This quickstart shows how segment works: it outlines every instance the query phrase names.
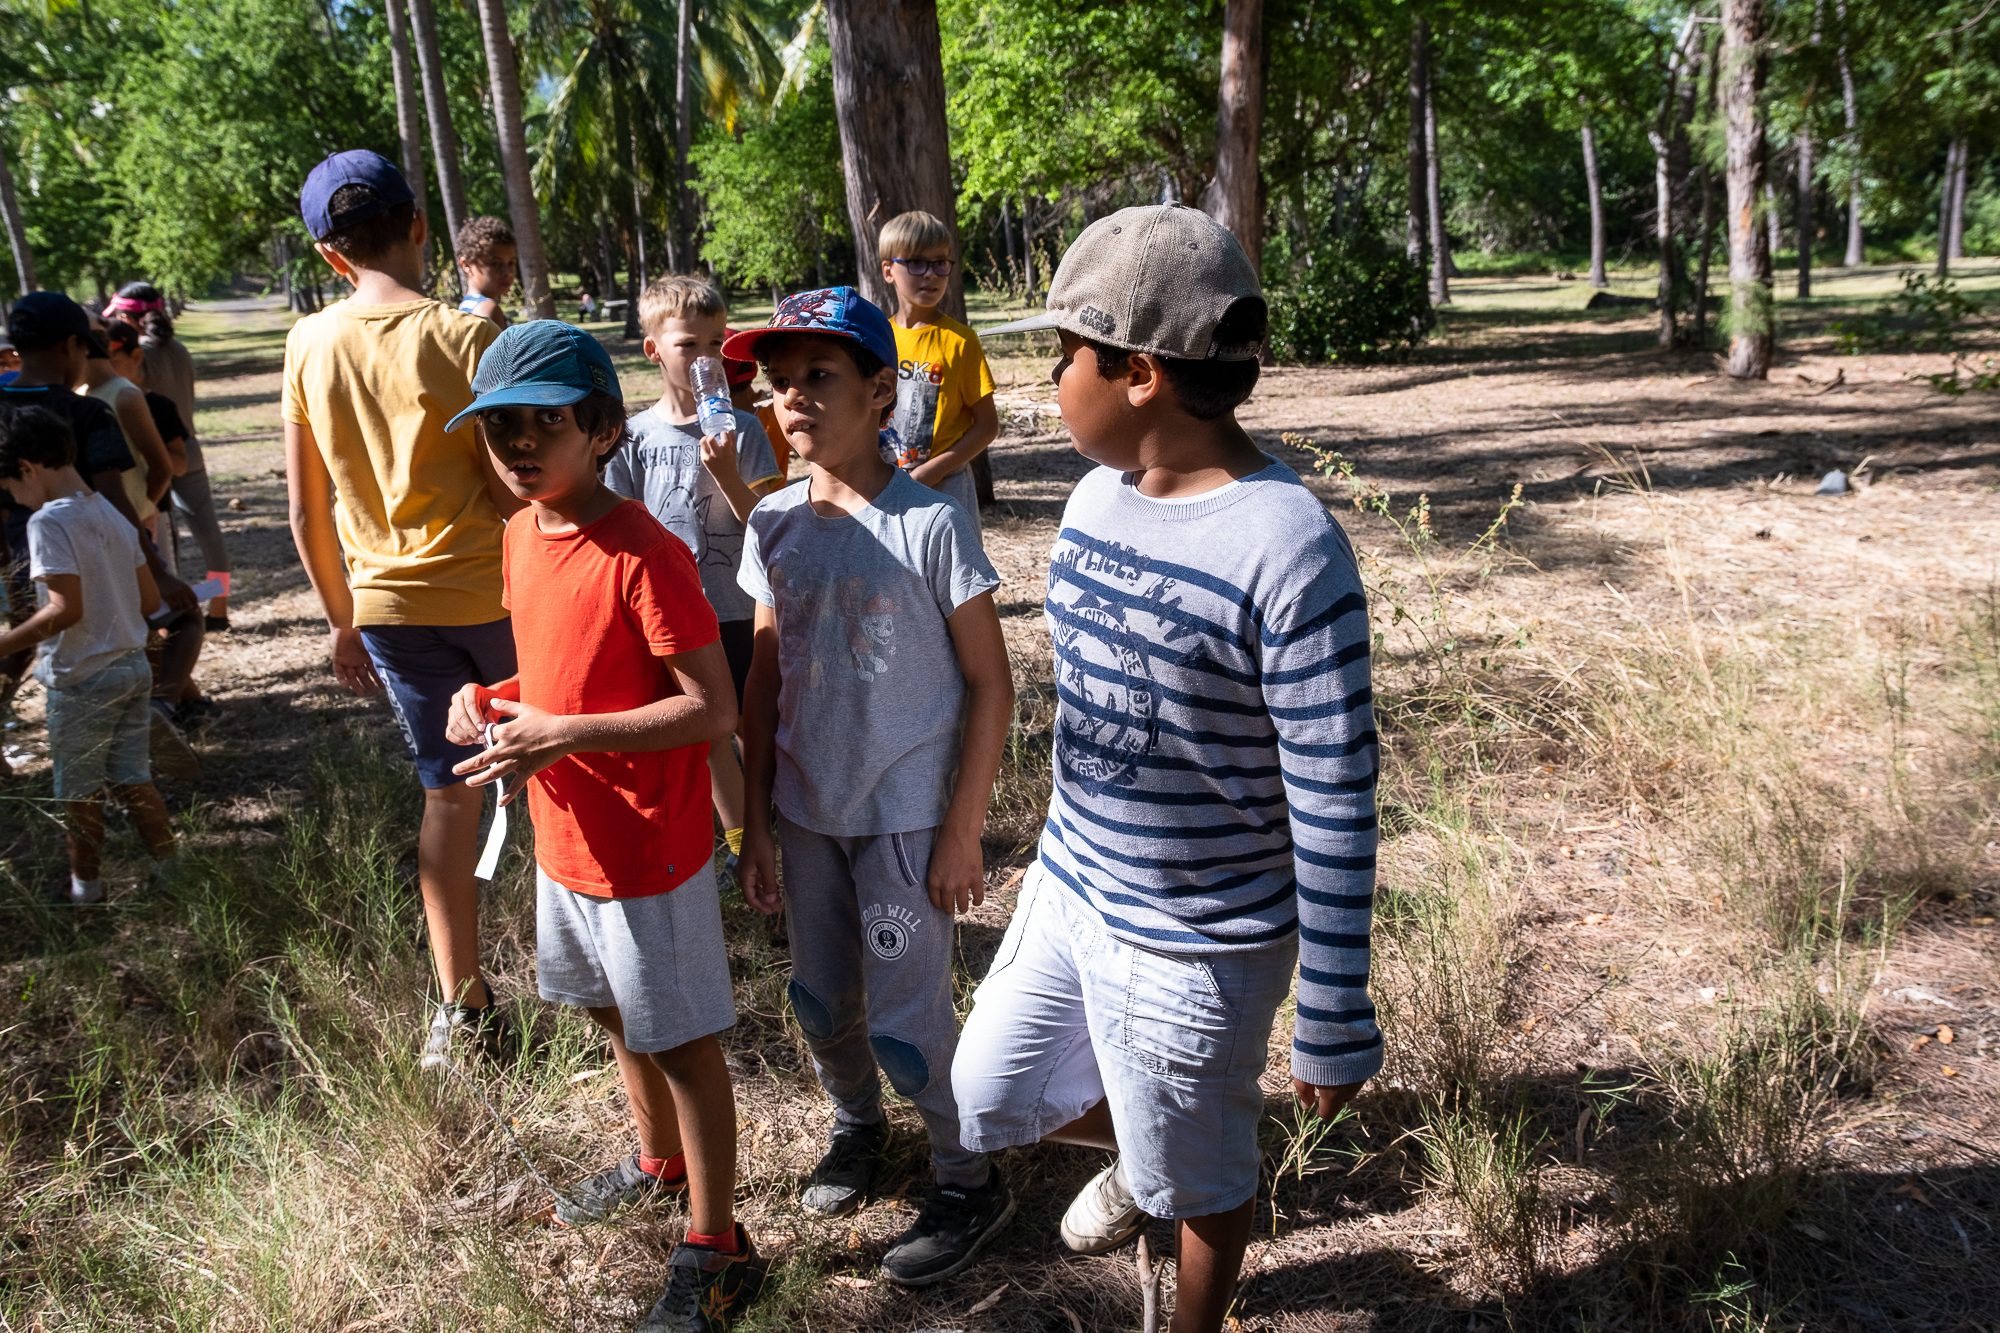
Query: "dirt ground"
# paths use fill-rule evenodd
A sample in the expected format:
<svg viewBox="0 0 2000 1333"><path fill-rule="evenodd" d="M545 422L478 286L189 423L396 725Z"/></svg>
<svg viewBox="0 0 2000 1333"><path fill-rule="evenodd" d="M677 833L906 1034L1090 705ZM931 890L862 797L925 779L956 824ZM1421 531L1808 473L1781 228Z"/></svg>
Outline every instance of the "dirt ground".
<svg viewBox="0 0 2000 1333"><path fill-rule="evenodd" d="M1858 660L1863 646L1889 652L1919 624L1931 643L2000 577L2000 431L1990 399L1944 397L1910 376L1943 368L1941 356L1838 356L1809 310L1799 308L1769 383L1733 383L1707 355L1653 350L1649 315L1575 310L1577 287L1517 281L1466 284L1443 340L1403 365L1270 370L1240 418L1265 449L1307 475L1315 460L1288 435L1336 450L1403 512L1425 495L1440 542L1462 546L1480 534L1520 488L1497 566L1453 595L1476 638L1542 642L1581 661L1599 644L1643 642L1656 625L1690 623L1787 671L1801 643ZM1854 1102L1826 1143L1862 1235L1881 1247L1888 1275L1829 1261L1810 1327L2000 1328L2000 931L1994 923L2000 842L1988 842L1974 874L1951 899L1928 901L1877 967L1867 1014L1891 1054L1871 1096ZM1608 804L1554 752L1541 764L1496 767L1483 804L1522 906L1515 1035L1530 1068L1549 1078L1630 1067L1644 1052L1640 1037L1723 1006L1743 965L1705 917L1688 864L1697 830L1658 826L1633 807ZM268 840L277 811L301 799L313 747L338 732L395 737L386 705L340 695L325 667L323 626L291 545L276 424L278 312L243 303L189 319L202 371L199 423L237 570L230 633L212 639L198 674L224 718L200 743L205 775L168 797L201 806L204 837ZM1266 1207L1246 1265L1241 1327L1292 1331L1404 1327L1400 1310L1422 1305L1436 1327L1499 1327L1446 1276L1466 1242L1419 1200L1415 1180L1377 1160L1327 1175L1281 1220ZM856 1262L822 1307L828 1328L1124 1328L1137 1291L1130 1254L1048 1263L1059 1210L1094 1166L1072 1152L1034 1150L1009 1165L1025 1206L994 1260L929 1293L903 1294L876 1282L868 1256L908 1221L920 1183L822 1230L843 1233ZM1025 688L1048 679L1049 643L1040 612L1047 556L1068 491L1085 469L1055 415L1045 355L992 347L1006 431L992 454L998 502L984 516L1006 634ZM738 1050L746 1091L748 1215L807 1226L778 1201L815 1155L824 1119L792 1051ZM559 1233L520 1242L560 1275L579 1326L615 1328L650 1296L652 1223L606 1245ZM1816 770L1869 810L1891 801L1880 761L1851 718L1800 716ZM996 942L1035 828L1015 819L988 840L994 900L967 922L964 946L975 977ZM1605 1276L1586 1204L1578 1203L1559 1243L1557 1303L1587 1313ZM1355 511L1341 482L1312 479L1366 559L1395 560L1397 535L1381 517ZM623 1114L610 1085L578 1091L577 1154L615 1145ZM39 691L30 687L6 736L9 757L30 782L43 766ZM1844 496L1813 494L1834 468L1854 479ZM1917 773L1927 764L1921 717L1909 749ZM1269 1089L1283 1089L1283 1043L1275 1041ZM1911 1043L1945 1021L1956 1041ZM817 1232L776 1246L835 1244ZM998 1287L1007 1299L972 1313Z"/></svg>

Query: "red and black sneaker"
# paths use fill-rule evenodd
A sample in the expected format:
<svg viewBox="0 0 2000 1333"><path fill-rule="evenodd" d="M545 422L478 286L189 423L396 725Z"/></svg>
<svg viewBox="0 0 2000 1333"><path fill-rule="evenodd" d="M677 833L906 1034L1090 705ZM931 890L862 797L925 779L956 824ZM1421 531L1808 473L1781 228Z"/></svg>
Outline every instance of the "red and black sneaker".
<svg viewBox="0 0 2000 1333"><path fill-rule="evenodd" d="M561 1223L572 1226L601 1221L620 1208L660 1195L679 1192L688 1186L684 1164L676 1175L653 1174L643 1169L639 1154L635 1152L607 1170L587 1179L568 1191L555 1205L555 1216ZM683 1160L677 1156L667 1161L676 1162Z"/></svg>
<svg viewBox="0 0 2000 1333"><path fill-rule="evenodd" d="M741 1251L734 1254L686 1240L675 1247L670 1260L670 1276L664 1292L638 1327L638 1333L724 1333L732 1319L756 1298L768 1272L768 1262L759 1258L740 1222L734 1229Z"/></svg>

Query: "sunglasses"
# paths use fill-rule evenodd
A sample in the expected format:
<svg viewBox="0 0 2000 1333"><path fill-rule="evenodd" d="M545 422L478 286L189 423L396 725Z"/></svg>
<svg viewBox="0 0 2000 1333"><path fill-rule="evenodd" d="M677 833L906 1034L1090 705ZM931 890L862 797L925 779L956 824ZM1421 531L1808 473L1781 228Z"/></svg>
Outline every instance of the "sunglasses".
<svg viewBox="0 0 2000 1333"><path fill-rule="evenodd" d="M954 267L954 260L912 260L896 258L890 262L904 266L913 276L949 275Z"/></svg>

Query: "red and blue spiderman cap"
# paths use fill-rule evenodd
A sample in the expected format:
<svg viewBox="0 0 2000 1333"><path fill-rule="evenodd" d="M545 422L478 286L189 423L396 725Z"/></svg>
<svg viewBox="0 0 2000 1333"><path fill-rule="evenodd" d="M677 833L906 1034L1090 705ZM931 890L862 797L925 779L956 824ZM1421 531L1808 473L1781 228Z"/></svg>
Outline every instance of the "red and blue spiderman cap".
<svg viewBox="0 0 2000 1333"><path fill-rule="evenodd" d="M761 350L762 344L773 335L785 333L807 333L853 339L887 365L894 366L898 359L894 332L887 315L852 286L837 286L796 293L781 299L768 326L733 334L723 343L723 357L764 362L769 355Z"/></svg>

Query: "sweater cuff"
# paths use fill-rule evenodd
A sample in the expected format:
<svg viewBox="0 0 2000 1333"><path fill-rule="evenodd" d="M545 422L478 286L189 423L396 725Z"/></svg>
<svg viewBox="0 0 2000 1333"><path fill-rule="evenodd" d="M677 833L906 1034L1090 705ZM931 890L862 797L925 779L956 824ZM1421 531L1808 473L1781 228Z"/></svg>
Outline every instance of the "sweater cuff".
<svg viewBox="0 0 2000 1333"><path fill-rule="evenodd" d="M1340 1086L1364 1081L1380 1072L1383 1064L1383 1048L1379 1040L1370 1048L1349 1054L1332 1057L1320 1057L1304 1054L1295 1047L1292 1058L1292 1074L1295 1079L1319 1087Z"/></svg>

